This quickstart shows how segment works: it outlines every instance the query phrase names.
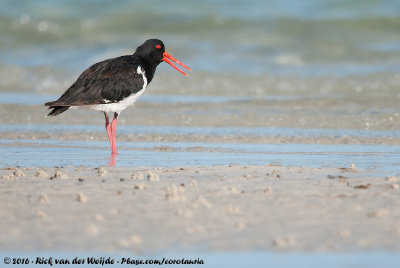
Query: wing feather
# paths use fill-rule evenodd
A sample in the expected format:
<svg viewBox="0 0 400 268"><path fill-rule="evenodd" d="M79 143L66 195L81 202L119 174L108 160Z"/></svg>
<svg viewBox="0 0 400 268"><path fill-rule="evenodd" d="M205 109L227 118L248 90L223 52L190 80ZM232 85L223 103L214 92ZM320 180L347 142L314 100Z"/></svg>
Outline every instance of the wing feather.
<svg viewBox="0 0 400 268"><path fill-rule="evenodd" d="M118 102L132 94L136 93L142 89L144 84L142 74L137 74L138 60L134 61L132 56L123 56L116 58L110 59L94 64L82 73L71 87L67 89L59 99L53 102L49 102L44 105L49 106L75 106L112 103Z"/></svg>

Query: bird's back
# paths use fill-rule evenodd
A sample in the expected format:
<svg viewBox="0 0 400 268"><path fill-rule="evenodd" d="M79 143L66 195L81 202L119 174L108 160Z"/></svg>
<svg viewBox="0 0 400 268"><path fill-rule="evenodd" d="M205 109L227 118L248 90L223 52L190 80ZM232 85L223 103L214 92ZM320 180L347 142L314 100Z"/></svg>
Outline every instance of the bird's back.
<svg viewBox="0 0 400 268"><path fill-rule="evenodd" d="M78 78L62 95L58 100L44 104L51 109L56 108L57 111L62 111L57 113L52 111L49 115L56 115L66 110L71 106L79 106L100 104L117 103L143 89L144 82L143 77L144 73L138 73L138 68L141 62L140 58L128 55L102 61L91 66L82 73ZM68 107L66 109L61 107Z"/></svg>

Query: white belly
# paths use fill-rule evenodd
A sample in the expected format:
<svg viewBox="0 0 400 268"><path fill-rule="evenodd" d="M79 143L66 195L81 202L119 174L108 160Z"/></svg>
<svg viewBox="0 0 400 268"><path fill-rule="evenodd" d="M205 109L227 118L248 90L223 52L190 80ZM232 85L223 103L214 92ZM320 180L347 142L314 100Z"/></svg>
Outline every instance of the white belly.
<svg viewBox="0 0 400 268"><path fill-rule="evenodd" d="M141 74L144 82L143 87L140 91L125 98L121 101L116 103L109 103L103 104L89 105L85 107L100 111L109 112L120 113L120 112L128 107L133 105L136 101L144 92L146 88L147 84L147 79L144 71L139 65L137 69L137 74ZM106 103L109 100L105 100Z"/></svg>
<svg viewBox="0 0 400 268"><path fill-rule="evenodd" d="M138 92L137 93L130 96L117 103L99 104L86 106L89 108L100 111L120 113L120 112L128 107L133 105L140 96L144 93L145 89L144 87L143 89Z"/></svg>

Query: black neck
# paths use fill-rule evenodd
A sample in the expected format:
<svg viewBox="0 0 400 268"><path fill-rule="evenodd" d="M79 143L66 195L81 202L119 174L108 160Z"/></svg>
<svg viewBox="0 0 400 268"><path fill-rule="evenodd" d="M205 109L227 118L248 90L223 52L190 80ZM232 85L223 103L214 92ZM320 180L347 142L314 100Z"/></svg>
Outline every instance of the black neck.
<svg viewBox="0 0 400 268"><path fill-rule="evenodd" d="M150 83L152 80L154 76L157 65L160 64L153 61L145 59L138 55L133 54L135 55L132 56L140 62L139 64L144 70L147 81L147 83Z"/></svg>

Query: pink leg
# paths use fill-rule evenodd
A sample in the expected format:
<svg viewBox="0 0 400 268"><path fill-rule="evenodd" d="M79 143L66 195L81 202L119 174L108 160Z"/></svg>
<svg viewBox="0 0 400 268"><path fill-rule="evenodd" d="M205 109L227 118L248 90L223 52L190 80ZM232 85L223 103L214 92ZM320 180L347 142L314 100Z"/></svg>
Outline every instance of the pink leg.
<svg viewBox="0 0 400 268"><path fill-rule="evenodd" d="M105 118L105 126L107 133L110 144L112 147L112 128L111 130L112 126L109 123L109 119L108 115L104 112Z"/></svg>
<svg viewBox="0 0 400 268"><path fill-rule="evenodd" d="M107 114L107 113L104 112L105 118L105 126L110 144L111 146L112 152L110 160L108 164L108 166L115 166L116 160L117 151L116 148L116 132L117 126L116 128L117 122L118 113L114 113L114 117L112 123L111 121L111 125L109 122L109 118Z"/></svg>
<svg viewBox="0 0 400 268"><path fill-rule="evenodd" d="M114 113L114 117L112 123L111 122L112 144L112 154L118 154L116 147L116 134L117 128L118 114L116 113Z"/></svg>

